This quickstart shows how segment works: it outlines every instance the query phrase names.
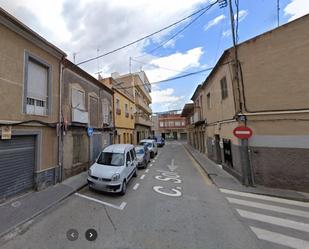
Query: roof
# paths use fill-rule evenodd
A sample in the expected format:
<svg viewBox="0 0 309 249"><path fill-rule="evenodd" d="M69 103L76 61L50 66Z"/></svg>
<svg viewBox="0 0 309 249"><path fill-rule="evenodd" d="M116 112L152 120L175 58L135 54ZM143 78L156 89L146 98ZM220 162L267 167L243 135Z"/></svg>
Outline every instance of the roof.
<svg viewBox="0 0 309 249"><path fill-rule="evenodd" d="M66 59L63 62L64 66L72 71L73 71L83 77L87 79L99 87L103 89L111 94L115 93L113 91L113 90L108 87L103 83L98 80L94 77L88 73L72 62L70 60Z"/></svg>
<svg viewBox="0 0 309 249"><path fill-rule="evenodd" d="M255 41L264 37L274 32L278 32L283 30L288 26L294 25L298 22L305 18L309 18L309 14L307 14L303 16L285 24L268 31L249 39L237 44L237 48L238 48L253 41ZM210 73L206 78L202 85L203 88L207 83L207 82L214 74L222 64L221 64L224 59L232 52L233 48L234 47L229 47L231 48L226 49L221 56L214 67ZM199 90L201 85L199 85L196 89L191 99L192 101L195 96L195 95ZM229 63L229 62L230 61L226 62Z"/></svg>
<svg viewBox="0 0 309 249"><path fill-rule="evenodd" d="M187 115L193 114L194 110L194 103L189 103L185 104L185 105L182 111L181 116L184 117L189 116Z"/></svg>
<svg viewBox="0 0 309 249"><path fill-rule="evenodd" d="M2 8L0 6L0 23L4 25L8 28L22 36L33 43L37 43L38 46L43 44L47 47L46 48L42 46L40 47L45 50L50 50L58 55L59 57L66 56L66 53L48 41L40 35L31 29L12 15L10 14Z"/></svg>
<svg viewBox="0 0 309 249"><path fill-rule="evenodd" d="M202 86L200 83L195 90L191 98L191 100L193 100L197 97L196 96L201 88Z"/></svg>
<svg viewBox="0 0 309 249"><path fill-rule="evenodd" d="M103 152L116 153L123 153L130 149L134 148L134 146L130 144L112 144L114 145L110 145L106 147L103 151Z"/></svg>

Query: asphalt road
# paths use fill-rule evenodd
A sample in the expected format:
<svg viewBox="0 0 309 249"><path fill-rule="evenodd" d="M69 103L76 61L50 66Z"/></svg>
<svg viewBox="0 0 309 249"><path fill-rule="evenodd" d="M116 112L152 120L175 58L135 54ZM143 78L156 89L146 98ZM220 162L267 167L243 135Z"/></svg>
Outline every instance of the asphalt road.
<svg viewBox="0 0 309 249"><path fill-rule="evenodd" d="M106 194L91 191L86 187L57 205L46 213L35 219L28 229L5 244L2 248L7 249L75 248L82 249L88 248L113 249L166 249L251 249L271 247L258 239L246 223L241 220L225 196L207 177L180 143L173 142L160 149L158 155L146 170L139 170L138 178L132 178L125 196ZM87 241L84 234L88 228L96 229L98 236L95 241ZM76 229L79 234L78 240L73 241L68 240L66 234L69 229Z"/></svg>

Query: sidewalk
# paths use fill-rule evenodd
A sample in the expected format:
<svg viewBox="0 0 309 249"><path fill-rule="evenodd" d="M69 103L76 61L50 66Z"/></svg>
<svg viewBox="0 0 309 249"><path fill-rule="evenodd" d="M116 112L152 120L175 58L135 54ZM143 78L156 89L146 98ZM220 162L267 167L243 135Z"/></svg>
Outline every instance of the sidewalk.
<svg viewBox="0 0 309 249"><path fill-rule="evenodd" d="M87 172L82 172L80 174L67 179L61 183L57 184L46 189L38 192L31 192L19 198L9 201L6 203L0 204L0 238L6 234L14 230L19 226L29 221L54 205L58 203L66 198L87 184Z"/></svg>
<svg viewBox="0 0 309 249"><path fill-rule="evenodd" d="M222 188L227 189L244 192L266 195L282 198L290 199L295 200L309 202L309 193L306 193L290 190L271 188L266 187L257 185L254 187L247 187L241 184L238 180L228 173L215 163L209 159L204 155L186 143L182 143L187 150L194 158L197 162L206 172L211 179L218 188Z"/></svg>

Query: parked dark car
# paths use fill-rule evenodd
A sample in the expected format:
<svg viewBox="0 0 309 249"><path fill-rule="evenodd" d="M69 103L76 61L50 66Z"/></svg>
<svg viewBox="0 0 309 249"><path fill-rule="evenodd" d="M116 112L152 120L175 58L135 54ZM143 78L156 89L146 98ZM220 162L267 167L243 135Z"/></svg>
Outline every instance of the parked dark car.
<svg viewBox="0 0 309 249"><path fill-rule="evenodd" d="M138 163L137 167L140 168L146 168L150 159L150 152L147 147L148 146L136 146L135 149L137 159Z"/></svg>
<svg viewBox="0 0 309 249"><path fill-rule="evenodd" d="M158 147L163 147L165 145L165 141L163 137L156 137L156 142Z"/></svg>

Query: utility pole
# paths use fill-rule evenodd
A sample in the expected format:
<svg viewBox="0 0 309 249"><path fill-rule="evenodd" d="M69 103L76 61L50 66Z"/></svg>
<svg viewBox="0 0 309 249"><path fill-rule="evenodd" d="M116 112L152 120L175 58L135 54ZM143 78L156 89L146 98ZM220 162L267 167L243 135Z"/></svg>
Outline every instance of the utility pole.
<svg viewBox="0 0 309 249"><path fill-rule="evenodd" d="M277 0L277 27L279 27L280 23L280 18L279 20L280 16L280 0Z"/></svg>
<svg viewBox="0 0 309 249"><path fill-rule="evenodd" d="M131 75L132 68L131 70L132 62L132 58L130 55L129 60L129 72Z"/></svg>
<svg viewBox="0 0 309 249"><path fill-rule="evenodd" d="M234 61L233 66L234 72L234 76L233 82L235 82L237 86L238 97L239 103L239 109L237 108L236 112L243 114L243 109L242 98L241 94L240 87L239 69L239 62L238 57L237 44L235 32L235 23L232 2L232 0L229 0L229 9L230 15L231 29L233 42L234 56ZM254 182L251 166L249 158L249 152L248 139L241 139L241 157L242 179L242 183L247 186L251 186L255 183ZM246 124L246 117L243 115L245 126Z"/></svg>

